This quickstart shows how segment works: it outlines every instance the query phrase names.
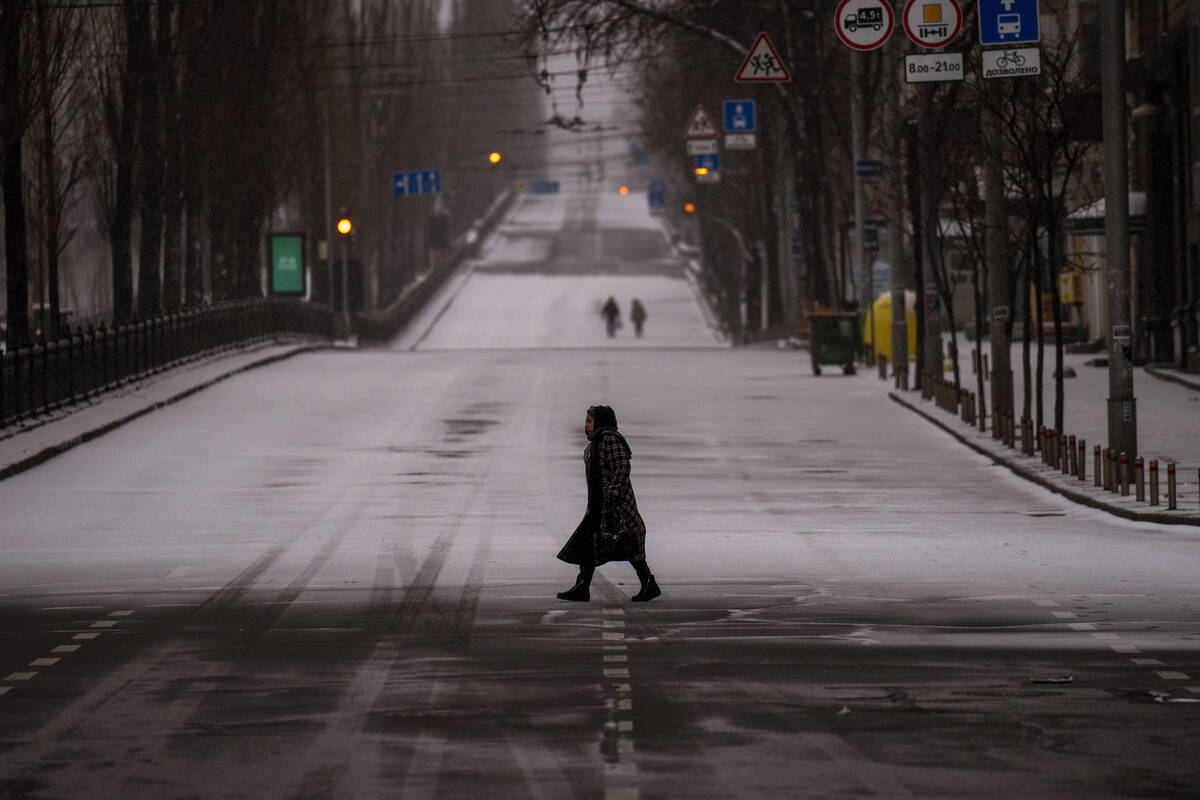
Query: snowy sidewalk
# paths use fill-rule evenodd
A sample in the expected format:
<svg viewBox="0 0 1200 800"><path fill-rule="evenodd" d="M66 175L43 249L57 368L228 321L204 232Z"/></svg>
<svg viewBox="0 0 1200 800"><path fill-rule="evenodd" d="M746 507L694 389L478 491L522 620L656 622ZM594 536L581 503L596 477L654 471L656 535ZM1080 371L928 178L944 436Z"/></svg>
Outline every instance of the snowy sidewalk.
<svg viewBox="0 0 1200 800"><path fill-rule="evenodd" d="M258 345L238 350L221 352L141 379L90 399L46 413L0 430L0 481L25 471L78 445L96 438L149 412L180 400L233 375L301 353L329 345L294 340L287 342Z"/></svg>
<svg viewBox="0 0 1200 800"><path fill-rule="evenodd" d="M1025 457L1018 447L1012 449L992 437L990 407L987 432L961 420L959 415L940 409L934 400L924 401L918 391L888 391L889 397L939 426L963 443L1027 479L1079 503L1138 521L1200 525L1200 480L1197 475L1200 459L1200 377L1167 367L1136 367L1133 392L1137 404L1138 444L1146 466L1146 500L1137 502L1132 481L1129 496L1112 493L1094 485L1093 446L1105 446L1107 431L1107 367L1087 363L1106 356L1102 354L1068 354L1063 361L1069 377L1064 380L1064 426L1066 434L1086 441L1086 476L1084 481L1042 463L1040 454ZM1049 357L1043 390L1047 423L1052 422L1054 405L1053 364ZM1149 463L1157 458L1161 477L1159 506L1149 505ZM1176 462L1178 509L1167 510L1167 463ZM1022 406L1021 353L1018 344L1012 354L1016 407ZM976 391L976 375L972 374L970 348L965 349L961 379L967 391Z"/></svg>

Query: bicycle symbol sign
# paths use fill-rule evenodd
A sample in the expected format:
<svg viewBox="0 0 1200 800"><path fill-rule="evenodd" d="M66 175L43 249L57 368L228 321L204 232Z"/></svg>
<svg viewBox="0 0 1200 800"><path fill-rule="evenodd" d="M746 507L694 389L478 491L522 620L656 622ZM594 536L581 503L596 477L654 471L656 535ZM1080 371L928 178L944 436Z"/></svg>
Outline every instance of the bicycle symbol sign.
<svg viewBox="0 0 1200 800"><path fill-rule="evenodd" d="M982 73L984 78L1025 77L1041 74L1040 50L1036 47L1018 48L987 50L982 51L981 56Z"/></svg>

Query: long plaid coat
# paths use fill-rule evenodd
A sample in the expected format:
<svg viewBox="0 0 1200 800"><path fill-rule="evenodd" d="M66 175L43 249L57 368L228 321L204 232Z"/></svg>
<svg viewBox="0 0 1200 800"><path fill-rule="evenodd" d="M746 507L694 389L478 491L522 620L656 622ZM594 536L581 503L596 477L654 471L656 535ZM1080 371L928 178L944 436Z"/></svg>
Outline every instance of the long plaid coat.
<svg viewBox="0 0 1200 800"><path fill-rule="evenodd" d="M630 478L631 464L631 451L623 436L615 428L603 428L594 432L591 441L585 449L584 458L588 489L588 506L585 516L557 557L567 563L580 564L589 562L603 563L604 557L596 559L595 536L601 530L618 532L624 544L624 560L644 560L646 527L637 507L636 500Z"/></svg>

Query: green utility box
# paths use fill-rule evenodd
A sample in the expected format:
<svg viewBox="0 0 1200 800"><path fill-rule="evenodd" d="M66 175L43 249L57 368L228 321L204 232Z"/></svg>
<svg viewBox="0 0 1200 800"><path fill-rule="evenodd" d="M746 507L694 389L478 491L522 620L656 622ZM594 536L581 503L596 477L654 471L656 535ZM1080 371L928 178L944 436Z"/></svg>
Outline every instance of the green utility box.
<svg viewBox="0 0 1200 800"><path fill-rule="evenodd" d="M860 347L860 338L858 316L853 313L818 313L809 315L810 343L813 374L820 376L822 364L841 365L844 374L850 375L855 373L855 363Z"/></svg>

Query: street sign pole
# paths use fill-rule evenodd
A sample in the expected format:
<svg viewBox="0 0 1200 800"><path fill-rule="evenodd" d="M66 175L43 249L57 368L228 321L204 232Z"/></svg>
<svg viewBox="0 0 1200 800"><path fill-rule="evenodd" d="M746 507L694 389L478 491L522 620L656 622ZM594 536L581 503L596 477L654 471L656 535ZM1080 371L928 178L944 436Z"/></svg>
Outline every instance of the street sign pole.
<svg viewBox="0 0 1200 800"><path fill-rule="evenodd" d="M901 158L902 147L900 141L903 128L902 93L896 92L890 102L891 116L891 128L894 138L894 145L891 149L890 170L885 175L887 190L889 238L889 259L892 265L891 292L892 325L891 329L893 373L896 388L902 391L908 391L908 343L907 310L904 286L904 229L903 208L904 182Z"/></svg>
<svg viewBox="0 0 1200 800"><path fill-rule="evenodd" d="M853 187L854 197L855 230L853 244L854 265L859 283L860 313L865 316L871 312L870 293L871 276L864 262L865 256L863 239L865 222L865 199L858 164L864 158L862 136L863 121L862 117L863 105L860 88L861 82L861 53L854 49L851 53L851 82L852 86L851 105L852 141L854 177ZM872 340L872 351L876 346ZM871 362L867 361L869 367Z"/></svg>
<svg viewBox="0 0 1200 800"><path fill-rule="evenodd" d="M986 106L980 115L986 143L985 184L986 245L985 258L989 279L991 363L991 400L993 424L992 438L1001 438L1002 426L997 424L1006 412L1012 412L1014 403L1010 345L1008 333L1011 316L1009 302L1010 291L1007 259L1008 241L1007 208L1004 189L1003 161L1004 139L998 114L991 114Z"/></svg>
<svg viewBox="0 0 1200 800"><path fill-rule="evenodd" d="M1113 451L1133 455L1137 453L1136 403L1133 390L1129 252L1128 179L1124 0L1106 0L1101 11L1102 109L1103 121L1106 276L1110 331L1108 337L1109 375L1109 395L1107 403L1107 429L1109 446Z"/></svg>

